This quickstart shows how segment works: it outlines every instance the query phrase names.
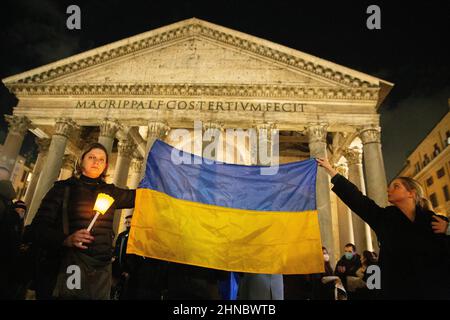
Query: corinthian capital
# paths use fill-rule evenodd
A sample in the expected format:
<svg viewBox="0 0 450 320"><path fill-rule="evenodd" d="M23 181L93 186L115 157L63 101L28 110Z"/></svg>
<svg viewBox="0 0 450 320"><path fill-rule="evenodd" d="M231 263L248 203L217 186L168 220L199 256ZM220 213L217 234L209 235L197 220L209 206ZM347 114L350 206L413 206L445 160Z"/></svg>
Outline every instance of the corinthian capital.
<svg viewBox="0 0 450 320"><path fill-rule="evenodd" d="M74 170L75 168L76 161L76 157L73 155L69 154L65 154L63 157L62 168L70 170Z"/></svg>
<svg viewBox="0 0 450 320"><path fill-rule="evenodd" d="M369 126L361 129L359 133L363 144L376 143L380 143L381 141L380 136L381 132L381 128L378 126Z"/></svg>
<svg viewBox="0 0 450 320"><path fill-rule="evenodd" d="M11 115L5 115L5 119L8 124L10 134L11 133L13 133L18 134L23 136L31 126L31 122L28 118Z"/></svg>
<svg viewBox="0 0 450 320"><path fill-rule="evenodd" d="M205 131L211 129L217 129L221 131L223 130L223 124L221 123L216 122L212 121L207 121L202 123L202 127L203 131Z"/></svg>
<svg viewBox="0 0 450 320"><path fill-rule="evenodd" d="M168 126L166 122L158 121L153 121L148 123L148 137L151 138L156 138L160 139L164 137L168 132L170 128Z"/></svg>
<svg viewBox="0 0 450 320"><path fill-rule="evenodd" d="M143 164L143 158L141 157L134 157L132 160L131 164L131 168L132 172L137 173L138 173L142 172Z"/></svg>
<svg viewBox="0 0 450 320"><path fill-rule="evenodd" d="M258 124L254 127L259 131L267 130L265 131L270 132L270 130L274 130L276 126L275 125L274 123L261 123L263 124Z"/></svg>
<svg viewBox="0 0 450 320"><path fill-rule="evenodd" d="M55 134L64 136L68 138L69 136L73 134L78 127L74 121L72 119L68 118L58 118L56 119L55 128Z"/></svg>
<svg viewBox="0 0 450 320"><path fill-rule="evenodd" d="M51 139L45 138L36 138L35 141L38 146L38 151L39 153L43 153L48 152L49 147L51 142Z"/></svg>
<svg viewBox="0 0 450 320"><path fill-rule="evenodd" d="M344 156L347 160L348 165L362 164L362 151L361 149L357 147L352 147L354 148L347 148L344 152Z"/></svg>
<svg viewBox="0 0 450 320"><path fill-rule="evenodd" d="M118 147L118 155L121 157L126 157L131 159L133 156L134 152L136 148L135 144L132 141L128 140L119 140Z"/></svg>
<svg viewBox="0 0 450 320"><path fill-rule="evenodd" d="M115 137L117 131L119 130L120 126L120 125L117 120L107 119L105 119L101 122L100 127L100 136L108 137L113 138Z"/></svg>
<svg viewBox="0 0 450 320"><path fill-rule="evenodd" d="M309 143L320 142L326 143L327 130L327 126L324 124L312 124L307 127L305 131L309 139Z"/></svg>
<svg viewBox="0 0 450 320"><path fill-rule="evenodd" d="M258 138L260 139L264 139L271 143L272 139L272 135L276 133L276 125L273 123L261 123L263 124L259 124L255 125L255 130L256 128Z"/></svg>

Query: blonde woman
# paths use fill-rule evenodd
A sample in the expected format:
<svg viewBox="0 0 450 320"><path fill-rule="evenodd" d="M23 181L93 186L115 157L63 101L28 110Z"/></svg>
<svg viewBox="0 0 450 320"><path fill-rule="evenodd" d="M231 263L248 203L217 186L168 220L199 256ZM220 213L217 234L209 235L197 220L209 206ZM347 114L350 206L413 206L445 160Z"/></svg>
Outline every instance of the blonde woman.
<svg viewBox="0 0 450 320"><path fill-rule="evenodd" d="M318 163L332 177L331 181L334 185L332 189L336 194L350 209L364 220L376 232L380 245L379 264L381 272L381 298L386 299L450 299L449 242L446 232L448 227L448 219L431 211L425 198L421 186L414 180L407 177L395 178L387 188L388 201L393 205L384 208L379 206L371 199L363 195L357 187L333 169L326 158L317 158Z"/></svg>

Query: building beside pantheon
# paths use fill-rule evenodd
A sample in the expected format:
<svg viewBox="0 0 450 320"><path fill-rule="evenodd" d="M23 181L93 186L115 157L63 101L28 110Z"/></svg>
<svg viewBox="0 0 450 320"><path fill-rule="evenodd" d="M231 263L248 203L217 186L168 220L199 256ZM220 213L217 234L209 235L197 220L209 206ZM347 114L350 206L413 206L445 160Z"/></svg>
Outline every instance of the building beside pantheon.
<svg viewBox="0 0 450 320"><path fill-rule="evenodd" d="M408 157L404 166L398 175L411 177L417 180L423 186L426 198L430 200L432 206L434 211L443 215L450 216L450 127L450 112L447 113L415 148Z"/></svg>
<svg viewBox="0 0 450 320"><path fill-rule="evenodd" d="M66 178L71 175L76 158L87 142L100 141L111 153L109 180L119 186L133 188L137 186L142 175L146 155L155 139L161 139L177 147L186 149L186 144L198 144L193 135L189 142L178 140L177 129L186 129L192 132L194 121L200 121L204 132L211 128L220 128L226 146L234 151L232 158L225 154L227 163L255 164L254 147L247 140L226 139L226 129L253 129L257 132L279 133L279 162L283 163L315 157L327 156L337 168L380 205L386 205L386 182L380 134L380 117L378 109L394 84L383 80L278 44L201 20L193 18L150 31L79 54L3 79L3 83L18 100L12 115L7 115L9 130L1 158L2 165L8 166L15 161L27 129L35 134L40 151L25 198L30 207L27 222L31 221L43 197L55 180ZM329 176L319 168L317 180L317 202L323 244L337 257L346 242L355 242L359 250L376 248L376 240L368 227L330 192ZM117 212L115 226L120 226Z"/></svg>

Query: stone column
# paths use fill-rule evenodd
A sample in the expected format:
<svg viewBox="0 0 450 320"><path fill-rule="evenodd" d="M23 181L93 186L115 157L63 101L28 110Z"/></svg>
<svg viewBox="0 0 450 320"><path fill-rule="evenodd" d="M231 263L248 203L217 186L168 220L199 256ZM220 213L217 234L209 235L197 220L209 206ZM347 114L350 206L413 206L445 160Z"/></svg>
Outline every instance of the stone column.
<svg viewBox="0 0 450 320"><path fill-rule="evenodd" d="M207 153L209 159L218 160L219 152L223 153L223 150L218 150L224 146L221 142L222 137L221 137L223 129L223 124L211 121L207 121L202 123L202 155L204 158ZM220 134L219 138L215 137L218 133ZM216 144L216 147L213 147L213 143ZM210 140L205 141L205 138ZM214 130L219 130L217 131Z"/></svg>
<svg viewBox="0 0 450 320"><path fill-rule="evenodd" d="M3 147L2 153L0 159L0 166L5 167L12 173L16 159L19 153L26 133L28 129L31 125L31 122L28 118L9 115L5 115L5 119L8 123L9 130L5 141Z"/></svg>
<svg viewBox="0 0 450 320"><path fill-rule="evenodd" d="M263 123L265 124L260 124L256 126L257 139L258 143L257 156L257 165L270 165L272 162L272 157L279 155L274 153L274 147L279 147L274 144L278 141L272 141L272 134L275 129L275 125L272 123Z"/></svg>
<svg viewBox="0 0 450 320"><path fill-rule="evenodd" d="M114 185L120 188L126 188L127 179L131 160L135 150L135 145L129 140L120 140L118 144L118 155L114 171L113 182ZM121 216L121 210L116 210L114 216L113 229L116 235L119 227Z"/></svg>
<svg viewBox="0 0 450 320"><path fill-rule="evenodd" d="M28 186L25 194L24 201L29 208L32 198L33 197L38 180L46 159L48 154L48 150L50 145L51 139L45 139L47 138L40 139L36 138L35 140L38 147L38 156L33 169L32 176L31 180Z"/></svg>
<svg viewBox="0 0 450 320"><path fill-rule="evenodd" d="M251 165L258 165L258 126L256 125L250 129L249 136L249 149L250 161Z"/></svg>
<svg viewBox="0 0 450 320"><path fill-rule="evenodd" d="M347 160L348 165L349 169L348 177L351 182L354 183L363 194L366 194L363 171L362 162L362 152L361 148L357 147L352 147L354 148L349 148L344 152L344 156ZM371 235L370 228L359 216L354 213L352 213L353 228L355 241L355 245L359 254L366 250L372 251L372 239Z"/></svg>
<svg viewBox="0 0 450 320"><path fill-rule="evenodd" d="M131 173L128 185L129 189L135 189L138 187L141 180L141 175L143 164L143 157L134 155L136 156L131 160L131 167L130 165ZM124 209L122 213L122 216L120 220L120 224L118 232L118 234L125 230L124 223L124 218L129 215L133 214L134 209Z"/></svg>
<svg viewBox="0 0 450 320"><path fill-rule="evenodd" d="M28 224L32 221L39 207L44 196L52 186L59 174L68 138L73 132L76 127L75 123L72 119L66 118L57 118L55 126L55 132L52 137L47 158L36 186L36 190L30 205L25 223Z"/></svg>
<svg viewBox="0 0 450 320"><path fill-rule="evenodd" d="M76 161L76 157L73 155L69 154L65 154L63 157L62 166L58 180L65 180L69 178L73 175L75 169Z"/></svg>
<svg viewBox="0 0 450 320"><path fill-rule="evenodd" d="M106 149L108 151L108 155L110 155L112 151L114 140L116 133L120 127L118 122L116 120L104 119L100 126L100 132L98 140L98 142L102 144Z"/></svg>
<svg viewBox="0 0 450 320"><path fill-rule="evenodd" d="M367 193L368 197L375 201L378 205L384 207L388 205L387 194L387 183L381 147L381 142L380 138L381 128L378 126L367 126L360 131L360 135L363 145L363 155L366 178ZM378 242L374 233L372 233L372 242L374 250L378 250Z"/></svg>
<svg viewBox="0 0 450 320"><path fill-rule="evenodd" d="M146 151L144 157L142 169L141 174L141 179L144 177L148 154L153 144L156 140L157 139L163 139L167 134L170 128L168 126L166 122L160 121L150 121L148 124L148 131L147 138Z"/></svg>
<svg viewBox="0 0 450 320"><path fill-rule="evenodd" d="M337 197L338 214L339 228L339 239L340 245L339 249L343 249L347 243L355 243L352 215L350 209ZM340 165L335 169L342 175L347 178L348 176L348 167L345 163Z"/></svg>
<svg viewBox="0 0 450 320"><path fill-rule="evenodd" d="M336 258L340 255L336 247L335 249L332 225L332 220L330 200L330 177L322 167L318 167L316 182L316 199L321 237L322 243L330 253L330 262L334 266ZM305 129L309 139L310 158L327 157L327 146L326 139L327 133L326 126L321 124L312 124Z"/></svg>
<svg viewBox="0 0 450 320"><path fill-rule="evenodd" d="M132 159L131 164L131 173L130 177L129 184L130 189L135 189L138 187L141 180L140 175L141 170L142 172L143 164L143 157L139 156L136 156Z"/></svg>

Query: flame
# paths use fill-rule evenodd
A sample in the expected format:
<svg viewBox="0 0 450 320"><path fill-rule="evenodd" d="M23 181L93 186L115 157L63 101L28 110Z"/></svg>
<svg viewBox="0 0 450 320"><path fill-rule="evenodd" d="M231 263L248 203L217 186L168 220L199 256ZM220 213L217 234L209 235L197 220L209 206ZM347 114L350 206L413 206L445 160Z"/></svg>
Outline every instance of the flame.
<svg viewBox="0 0 450 320"><path fill-rule="evenodd" d="M102 214L103 215L110 207L115 200L115 199L110 196L110 195L103 193L99 193L96 200L93 210L98 212Z"/></svg>

